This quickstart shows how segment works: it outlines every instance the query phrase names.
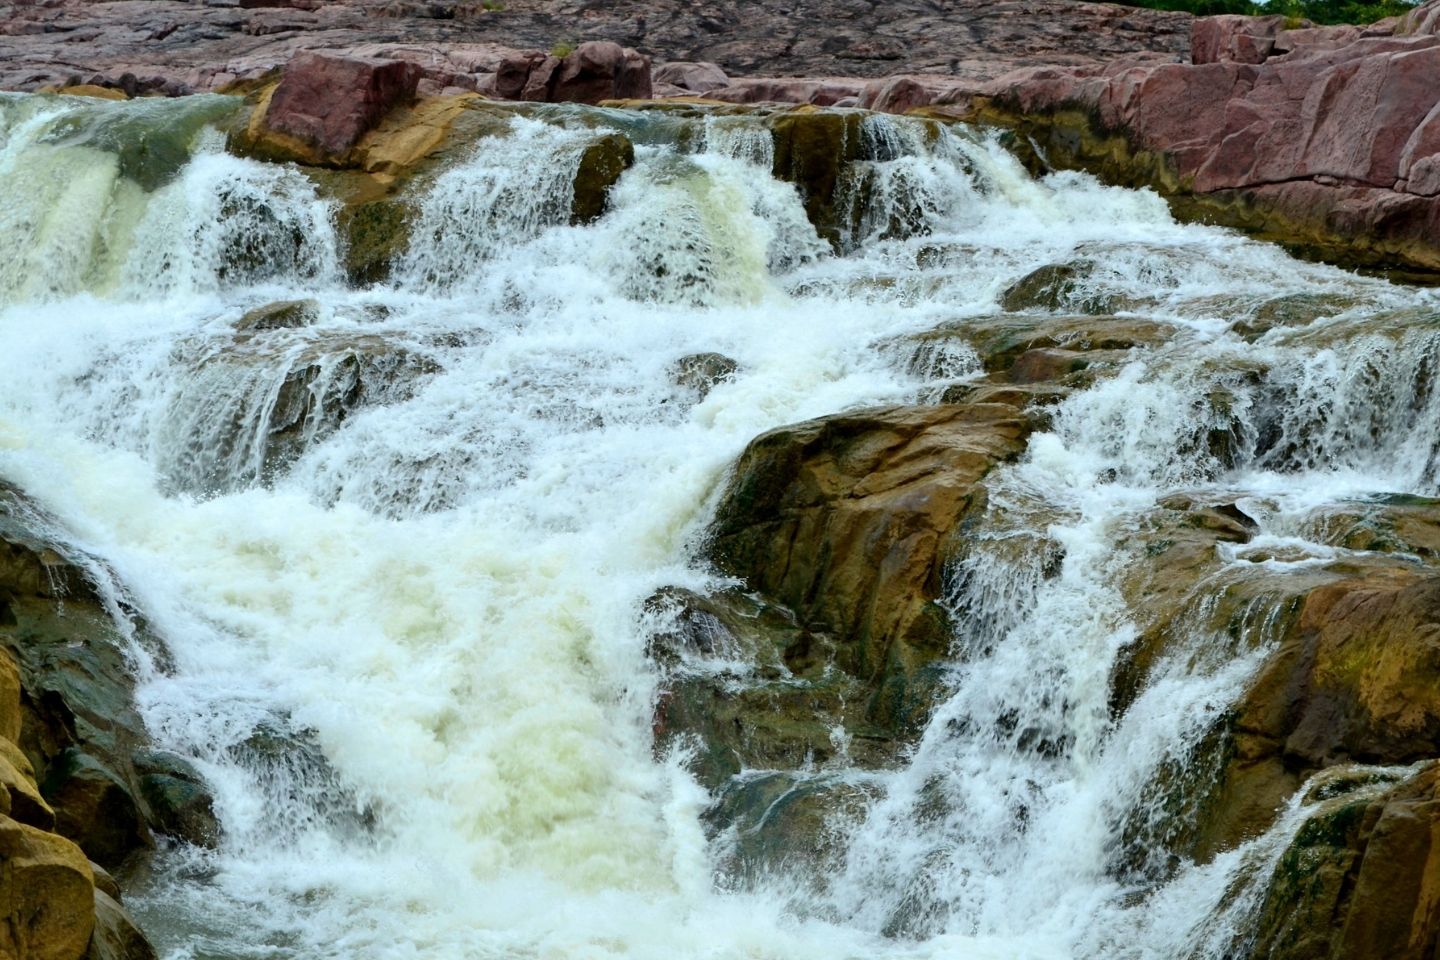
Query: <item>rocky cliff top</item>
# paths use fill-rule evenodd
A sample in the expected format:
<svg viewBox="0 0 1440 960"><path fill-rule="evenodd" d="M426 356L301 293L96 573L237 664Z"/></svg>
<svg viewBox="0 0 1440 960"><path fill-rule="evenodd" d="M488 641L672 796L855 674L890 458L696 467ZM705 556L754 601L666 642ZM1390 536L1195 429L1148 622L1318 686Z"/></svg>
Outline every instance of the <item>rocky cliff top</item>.
<svg viewBox="0 0 1440 960"><path fill-rule="evenodd" d="M712 61L732 76L880 77L898 73L932 73L984 80L1026 65L1078 65L1138 56L1174 59L1188 56L1190 15L1071 0L721 0L712 1L478 0L423 2L408 0L16 0L0 4L0 88L21 90L99 80L116 85L130 73L129 87L175 93L208 89L283 64L298 50L315 49L427 61L432 70L466 76L494 72L507 52L606 39L633 48L659 61Z"/></svg>

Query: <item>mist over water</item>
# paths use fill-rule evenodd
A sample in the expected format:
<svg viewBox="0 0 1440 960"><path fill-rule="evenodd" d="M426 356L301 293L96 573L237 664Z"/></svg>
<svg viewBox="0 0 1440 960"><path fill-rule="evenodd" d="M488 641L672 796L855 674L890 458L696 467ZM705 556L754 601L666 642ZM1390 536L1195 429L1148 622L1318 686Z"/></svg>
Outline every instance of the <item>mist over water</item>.
<svg viewBox="0 0 1440 960"><path fill-rule="evenodd" d="M237 107L221 98L138 106L0 96L0 472L59 520L51 534L102 560L169 652L163 668L137 653L139 708L158 743L194 760L212 787L225 836L217 850L167 849L129 902L168 960L732 958L1218 958L1236 955L1270 867L1305 814L1298 799L1270 832L1203 864L1168 861L1158 778L1205 763L1204 741L1266 654L1265 605L1255 607L1257 643L1240 646L1206 619L1203 592L1342 552L1310 522L1316 508L1375 495L1438 495L1435 295L1315 266L1222 231L1174 224L1160 198L1061 173L1037 181L984 135L900 118L865 119L866 154L842 200L857 211L836 255L810 224L795 187L771 178L772 141L758 118L710 116L681 138L656 119L596 223L568 226L574 172L586 145L607 128L646 120L582 108L516 119L424 187L410 250L391 282L355 290L343 282L333 208L300 170L231 157L210 124ZM857 818L833 824L841 852L833 872L739 880L724 873L724 836L708 839L699 816L710 801L678 756L653 756L651 717L660 677L645 653L656 589L721 585L703 559L703 535L727 471L752 437L779 425L869 405L926 402L983 374L963 342L917 352L904 338L993 316L1003 290L1035 268L1082 259L1097 265L1070 295L1161 326L1163 342L1059 403L1023 457L989 477L990 509L948 580L959 630L945 696L915 748L891 770L813 770L872 784L875 798ZM1258 563L1239 547L1196 596L1187 651L1158 667L1123 714L1111 715L1111 668L1144 624L1123 586L1145 558L1134 531L1159 500L1179 492L1241 506L1270 552ZM702 394L674 377L677 361L704 352L734 359L737 374ZM1320 302L1312 317L1255 334L1247 325L1261 305L1293 294ZM122 146L142 128L180 145L140 165ZM267 326L250 312L278 301L306 301L298 322Z"/></svg>

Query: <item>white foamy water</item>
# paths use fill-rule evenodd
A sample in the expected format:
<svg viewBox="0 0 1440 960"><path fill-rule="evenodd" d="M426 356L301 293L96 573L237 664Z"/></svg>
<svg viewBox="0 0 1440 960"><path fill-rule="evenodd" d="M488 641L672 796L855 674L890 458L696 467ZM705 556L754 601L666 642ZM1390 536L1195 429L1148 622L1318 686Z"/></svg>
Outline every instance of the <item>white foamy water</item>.
<svg viewBox="0 0 1440 960"><path fill-rule="evenodd" d="M1189 654L1162 666L1123 716L1108 711L1111 664L1137 630L1119 583L1139 558L1127 545L1135 519L1175 489L1254 499L1262 536L1305 538L1307 509L1366 493L1438 493L1432 440L1440 406L1414 365L1431 364L1434 297L1302 263L1222 232L1173 224L1160 199L1064 174L1034 182L997 146L958 129L928 136L916 121L866 120L868 197L842 257L817 238L792 187L770 178L769 140L758 120L710 117L682 150L654 137L612 192L610 212L591 226L568 227L570 175L596 128L523 118L434 181L395 282L359 291L342 285L330 208L297 170L229 157L199 122L185 141L188 160L134 179L104 136L128 107L0 97L0 472L59 518L57 536L105 560L173 654L173 669L142 676L138 705L158 742L194 759L213 787L225 835L217 851L169 850L135 907L170 960L371 958L1171 958L1224 955L1301 811L1288 813L1270 835L1208 863L1160 873L1115 862L1158 770L1185 766L1265 653L1195 629ZM645 655L644 601L662 586L714 584L699 552L717 489L748 440L776 425L865 405L913 401L977 373L961 345L915 361L896 338L995 313L1000 292L1035 267L1083 258L1098 265L1080 296L1110 297L1167 327L1171 340L1058 407L1052 427L991 481L993 510L951 581L962 624L949 697L861 821L845 826L843 866L834 876L726 883L698 818L709 801L676 757L653 757L650 718L659 676ZM1328 318L1245 341L1234 328L1262 301L1290 292L1345 300ZM703 396L673 380L676 361L699 352L730 357L738 373ZM246 312L277 300L312 300L295 326L240 328ZM1228 462L1205 442L1215 430L1239 438Z"/></svg>

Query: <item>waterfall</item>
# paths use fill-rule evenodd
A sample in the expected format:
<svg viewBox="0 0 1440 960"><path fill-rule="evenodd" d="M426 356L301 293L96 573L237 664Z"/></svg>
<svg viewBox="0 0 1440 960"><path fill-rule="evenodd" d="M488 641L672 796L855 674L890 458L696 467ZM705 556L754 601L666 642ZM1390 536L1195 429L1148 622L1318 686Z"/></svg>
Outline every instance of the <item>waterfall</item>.
<svg viewBox="0 0 1440 960"><path fill-rule="evenodd" d="M167 960L482 958L1026 958L1184 960L1236 956L1274 863L1309 809L1298 795L1267 832L1202 863L1169 849L1180 781L1205 777L1212 736L1277 639L1263 575L1343 555L1315 511L1388 494L1438 494L1435 294L1304 262L1226 231L1174 223L1160 198L1064 173L1033 180L993 137L916 120L864 117L862 153L835 195L846 224L835 248L814 228L796 187L772 176L775 153L762 112L653 123L642 137L620 111L575 109L522 115L413 187L411 241L388 282L347 285L336 205L299 169L229 155L217 126L239 108L227 97L128 105L0 95L0 475L47 509L53 537L103 561L170 652L165 665L141 661L137 704L158 745L192 759L211 787L225 836L217 849L167 847L129 900ZM1022 457L991 475L987 511L947 575L945 603L958 627L941 697L915 742L884 768L801 771L866 783L865 808L832 824L841 853L826 876L725 877L724 838L708 836L700 816L711 801L678 754L654 756L650 718L662 678L646 652L646 601L663 588L720 589L703 538L728 471L751 438L780 425L873 405L931 402L984 376L968 331L995 314L1005 290L1040 267L1088 263L1053 314L1105 313L1153 326L1156 342L1055 401ZM1112 709L1112 673L1150 624L1131 587L1148 562L1139 532L1167 496L1234 505L1256 526L1248 544L1226 544L1184 605L1185 641L1154 666L1123 712ZM573 178L587 143L606 130L634 133L635 156L598 220L572 223ZM677 362L703 353L733 360L733 373L700 391L675 376ZM1226 591L1249 598L1240 638L1219 621L1212 599ZM1292 322L1251 322L1285 298L1314 305ZM166 145L141 164L131 146L142 135ZM908 347L942 326L957 338Z"/></svg>

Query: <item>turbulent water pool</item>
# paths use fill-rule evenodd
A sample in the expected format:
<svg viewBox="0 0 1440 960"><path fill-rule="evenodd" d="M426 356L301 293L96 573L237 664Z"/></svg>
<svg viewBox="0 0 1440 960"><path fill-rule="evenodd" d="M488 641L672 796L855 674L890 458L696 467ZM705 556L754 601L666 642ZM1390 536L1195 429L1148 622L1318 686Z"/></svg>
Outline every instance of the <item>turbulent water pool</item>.
<svg viewBox="0 0 1440 960"><path fill-rule="evenodd" d="M1112 710L1111 671L1143 621L1124 585L1147 556L1137 527L1158 502L1180 494L1239 506L1256 531L1244 545L1223 545L1215 590L1367 553L1329 538L1314 518L1338 505L1440 493L1435 447L1440 405L1429 384L1440 347L1436 294L1305 263L1226 231L1176 224L1159 198L1066 173L1034 179L992 139L966 128L867 116L863 191L836 248L817 234L793 185L773 178L770 135L758 115L662 120L582 107L516 118L415 190L410 248L384 284L347 284L333 204L301 170L232 156L213 126L238 108L217 97L130 105L0 96L0 474L55 518L49 535L101 560L168 655L135 650L138 706L156 743L194 760L213 792L224 835L216 849L168 846L132 882L126 901L167 960L734 958L1214 958L1239 956L1270 871L1307 810L1295 799L1267 831L1204 860L1117 864L1117 849L1163 844L1166 818L1184 817L1153 788L1203 759L1205 738L1252 677L1268 648L1204 626L1119 712ZM920 738L885 765L848 765L844 749L814 773L865 785L866 804L827 826L834 855L820 874L800 863L736 877L682 751L655 753L651 718L664 677L646 653L657 589L724 587L706 559L705 534L728 471L751 439L776 426L873 405L927 404L986 375L965 331L997 316L1005 291L1040 267L1062 264L1076 277L1043 312L1146 324L1151 341L1055 401L1024 455L988 478L990 503L945 598L960 626L945 687ZM611 128L634 138L638 155L593 224L569 224L573 173L584 145ZM675 378L676 362L704 353L731 359L735 370L702 392ZM305 740L300 762L242 748L260 731ZM958 332L940 348L905 347L938 327ZM307 300L283 317L266 305Z"/></svg>

